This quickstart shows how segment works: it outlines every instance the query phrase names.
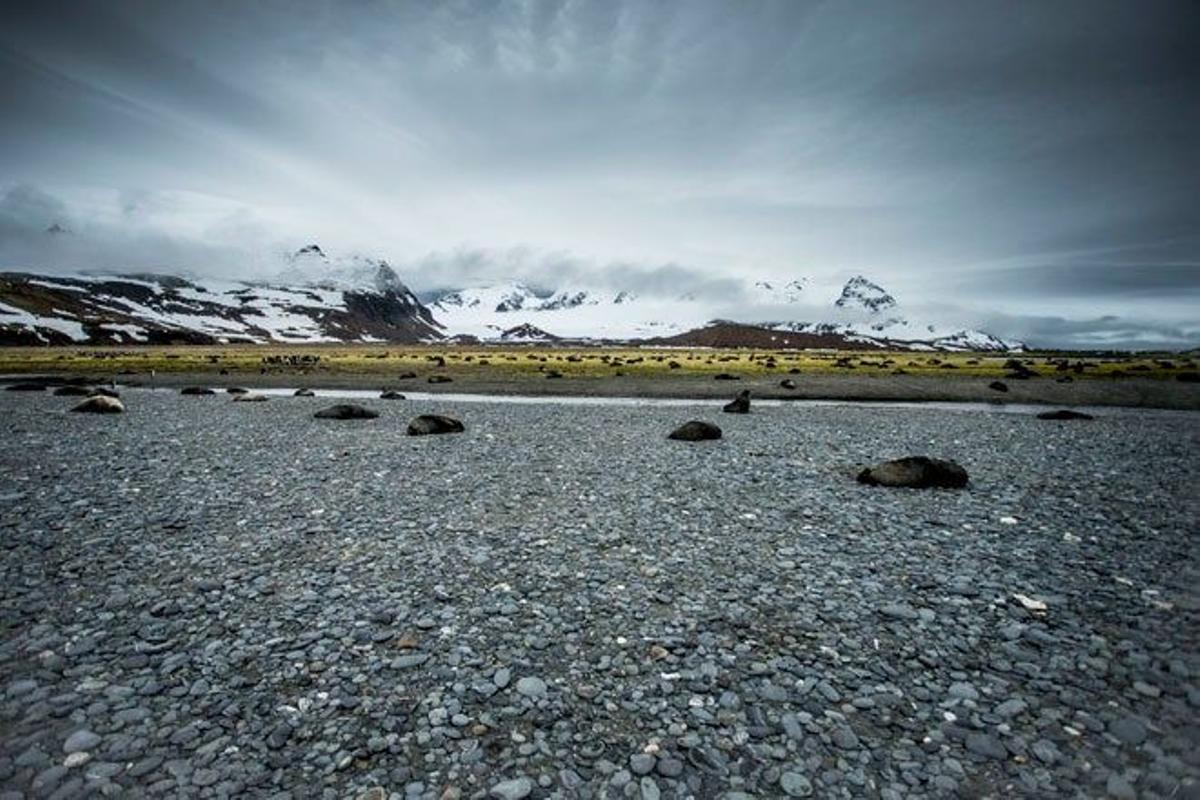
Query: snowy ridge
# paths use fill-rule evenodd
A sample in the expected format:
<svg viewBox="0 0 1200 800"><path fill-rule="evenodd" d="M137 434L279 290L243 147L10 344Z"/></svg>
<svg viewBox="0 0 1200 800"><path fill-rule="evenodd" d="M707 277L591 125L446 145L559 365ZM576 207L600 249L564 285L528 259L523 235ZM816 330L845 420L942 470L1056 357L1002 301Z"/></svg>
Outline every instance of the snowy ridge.
<svg viewBox="0 0 1200 800"><path fill-rule="evenodd" d="M22 344L177 342L214 343L419 341L440 338L441 333L433 317L385 262L355 257L332 263L314 244L297 253L282 279L268 283L188 279L162 275L76 275L58 276L0 273L0 341Z"/></svg>
<svg viewBox="0 0 1200 800"><path fill-rule="evenodd" d="M462 289L441 295L430 305L433 313L449 334L487 341L512 341L509 331L531 329L551 338L628 341L666 338L702 328L714 320L730 316L720 304L685 293L674 299L641 298L628 291L599 291L576 287L540 294L522 283L509 282ZM858 274L841 284L805 278L779 283L758 280L747 284L743 292L746 302L737 307L736 320L759 328L834 337L865 346L900 347L930 350L1013 350L1023 346L976 330L915 323L905 317L896 298L879 285Z"/></svg>

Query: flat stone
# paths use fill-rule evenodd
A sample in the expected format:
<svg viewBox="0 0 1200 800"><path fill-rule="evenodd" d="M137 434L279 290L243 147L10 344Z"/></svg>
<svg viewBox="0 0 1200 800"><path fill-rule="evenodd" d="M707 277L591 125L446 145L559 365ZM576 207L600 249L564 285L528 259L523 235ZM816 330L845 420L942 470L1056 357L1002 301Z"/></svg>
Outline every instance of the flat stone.
<svg viewBox="0 0 1200 800"><path fill-rule="evenodd" d="M102 740L100 736L86 729L81 729L71 734L64 743L63 748L64 753L69 754L84 751L88 751L94 749Z"/></svg>
<svg viewBox="0 0 1200 800"><path fill-rule="evenodd" d="M1000 740L995 736L988 734L973 732L966 735L965 746L968 751L983 757L999 760L1005 760L1008 756L1008 751Z"/></svg>
<svg viewBox="0 0 1200 800"><path fill-rule="evenodd" d="M780 787L788 797L810 797L813 793L813 787L811 781L803 774L793 771L786 771L780 777L779 781Z"/></svg>
<svg viewBox="0 0 1200 800"><path fill-rule="evenodd" d="M504 781L494 785L489 792L490 797L500 800L520 800L530 795L533 790L533 782L528 778L523 777Z"/></svg>

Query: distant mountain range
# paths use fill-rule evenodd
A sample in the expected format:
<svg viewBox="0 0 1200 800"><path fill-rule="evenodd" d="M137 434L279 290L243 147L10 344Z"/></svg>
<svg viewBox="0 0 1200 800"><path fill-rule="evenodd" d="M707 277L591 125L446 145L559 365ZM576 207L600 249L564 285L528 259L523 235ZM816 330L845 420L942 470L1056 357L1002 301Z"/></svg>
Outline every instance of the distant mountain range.
<svg viewBox="0 0 1200 800"><path fill-rule="evenodd" d="M830 347L898 347L939 350L1012 350L1022 346L980 331L943 328L907 319L894 296L861 274L839 285L816 286L807 278L781 284L759 281L746 286L736 320L715 317L713 303L685 294L673 298L641 297L629 291L600 291L575 286L540 292L517 282L487 284L437 293L422 303L386 262L359 256L331 257L315 244L294 253L276 279L269 281L226 281L151 274L115 275L46 275L21 272L0 273L0 344L51 344L337 342L640 342L679 346Z"/></svg>

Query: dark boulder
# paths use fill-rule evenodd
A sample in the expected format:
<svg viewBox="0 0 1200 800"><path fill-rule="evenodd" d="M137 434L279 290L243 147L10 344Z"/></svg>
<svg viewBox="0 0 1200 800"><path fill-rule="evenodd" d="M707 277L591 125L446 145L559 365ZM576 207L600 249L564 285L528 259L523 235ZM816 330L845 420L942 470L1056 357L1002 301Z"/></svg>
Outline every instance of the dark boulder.
<svg viewBox="0 0 1200 800"><path fill-rule="evenodd" d="M740 380L739 376L729 373L719 373L714 376L714 380L723 381L733 381Z"/></svg>
<svg viewBox="0 0 1200 800"><path fill-rule="evenodd" d="M414 379L418 377L415 372L405 372L398 375L396 379L403 380L410 379Z"/></svg>
<svg viewBox="0 0 1200 800"><path fill-rule="evenodd" d="M682 425L669 434L668 439L682 441L695 441L716 440L722 438L722 432L719 427L708 422L693 420Z"/></svg>
<svg viewBox="0 0 1200 800"><path fill-rule="evenodd" d="M877 485L893 487L928 488L961 488L967 485L969 478L967 472L959 465L953 461L934 459L922 456L913 456L885 462L863 470L857 476L858 482L869 485Z"/></svg>
<svg viewBox="0 0 1200 800"><path fill-rule="evenodd" d="M298 388L293 394L294 397L316 397L315 393L312 389L306 388Z"/></svg>
<svg viewBox="0 0 1200 800"><path fill-rule="evenodd" d="M988 388L1000 392L1008 392L1009 390L1007 384L997 380L992 382L988 384Z"/></svg>
<svg viewBox="0 0 1200 800"><path fill-rule="evenodd" d="M733 401L723 406L723 412L728 413L748 414L750 410L750 390L742 390Z"/></svg>
<svg viewBox="0 0 1200 800"><path fill-rule="evenodd" d="M314 413L314 418L323 419L347 420L354 419L373 419L379 417L379 412L364 407L356 404L338 404Z"/></svg>
<svg viewBox="0 0 1200 800"><path fill-rule="evenodd" d="M242 394L248 394L249 390L244 387L228 387L225 391L229 394L237 395Z"/></svg>
<svg viewBox="0 0 1200 800"><path fill-rule="evenodd" d="M380 394L380 399L393 400L403 400L407 398L401 393L394 390L385 390Z"/></svg>
<svg viewBox="0 0 1200 800"><path fill-rule="evenodd" d="M45 384L41 383L25 382L27 383L17 383L9 385L6 390L12 392L40 392L44 391L49 387Z"/></svg>
<svg viewBox="0 0 1200 800"><path fill-rule="evenodd" d="M1039 420L1055 420L1059 421L1076 420L1094 420L1093 416L1082 412L1078 412L1070 410L1058 410L1054 411L1042 412L1036 415Z"/></svg>
<svg viewBox="0 0 1200 800"><path fill-rule="evenodd" d="M411 420L407 428L407 434L411 436L453 433L465 432L465 427L462 422L453 418L441 415L421 415Z"/></svg>
<svg viewBox="0 0 1200 800"><path fill-rule="evenodd" d="M124 406L120 400L115 398L100 395L98 396L90 397L72 408L73 412L87 413L108 414L123 413L125 410Z"/></svg>
<svg viewBox="0 0 1200 800"><path fill-rule="evenodd" d="M207 387L193 386L182 388L181 395L196 396L214 395L215 391Z"/></svg>
<svg viewBox="0 0 1200 800"><path fill-rule="evenodd" d="M439 375L432 375L428 377L427 382L431 384L443 384L452 382L452 379L447 376Z"/></svg>
<svg viewBox="0 0 1200 800"><path fill-rule="evenodd" d="M53 393L56 396L88 396L91 392L90 388L85 386L71 385L67 385L56 388Z"/></svg>
<svg viewBox="0 0 1200 800"><path fill-rule="evenodd" d="M798 387L794 380L789 379L785 379L780 382L779 386L784 389L790 390L794 390Z"/></svg>

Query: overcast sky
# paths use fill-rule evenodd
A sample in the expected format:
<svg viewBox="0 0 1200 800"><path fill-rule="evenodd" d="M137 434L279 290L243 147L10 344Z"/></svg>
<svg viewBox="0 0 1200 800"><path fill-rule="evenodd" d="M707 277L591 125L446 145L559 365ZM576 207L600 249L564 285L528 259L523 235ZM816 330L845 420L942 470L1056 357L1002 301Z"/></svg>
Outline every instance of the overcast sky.
<svg viewBox="0 0 1200 800"><path fill-rule="evenodd" d="M866 274L905 301L944 306L1016 334L1069 343L1142 331L1147 339L1200 345L1200 4L1190 1L927 2L462 2L8 2L0 5L0 267L30 269L153 269L227 275L270 274L280 253L308 244L387 257L418 290L512 276L550 285L568 279L649 291L723 285L730 279Z"/></svg>

